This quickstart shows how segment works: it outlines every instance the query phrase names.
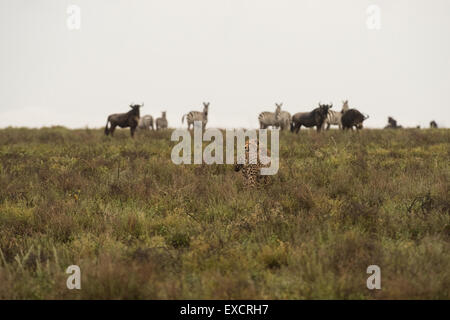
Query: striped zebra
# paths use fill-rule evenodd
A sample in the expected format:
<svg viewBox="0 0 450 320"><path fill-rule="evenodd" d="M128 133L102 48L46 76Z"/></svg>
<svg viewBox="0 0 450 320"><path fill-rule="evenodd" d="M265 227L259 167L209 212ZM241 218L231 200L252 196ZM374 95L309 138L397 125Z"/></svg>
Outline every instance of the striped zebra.
<svg viewBox="0 0 450 320"><path fill-rule="evenodd" d="M156 119L156 130L165 129L168 127L168 123L166 117L166 111L162 112L162 117Z"/></svg>
<svg viewBox="0 0 450 320"><path fill-rule="evenodd" d="M331 110L328 111L327 117L324 122L323 125L322 129L324 129L326 125L326 130L329 130L331 125L337 125L341 130L342 128L342 120L341 120L343 113L349 109L348 102L348 100L344 101L343 102L343 106L341 112L337 111Z"/></svg>
<svg viewBox="0 0 450 320"><path fill-rule="evenodd" d="M150 115L145 115L139 119L138 125L138 129L145 130L149 130L151 127L152 131L154 129L153 122L153 117Z"/></svg>
<svg viewBox="0 0 450 320"><path fill-rule="evenodd" d="M210 103L208 102L203 102L203 112L196 111L192 111L187 114L183 115L182 119L182 123L184 123L184 118L186 117L187 122L188 126L189 131L191 124L193 128L194 126L194 121L201 121L202 123L202 128L205 129L208 119L208 108Z"/></svg>
<svg viewBox="0 0 450 320"><path fill-rule="evenodd" d="M281 130L285 130L285 129L289 130L291 125L291 118L292 118L290 113L286 111L281 111L279 119L279 123Z"/></svg>
<svg viewBox="0 0 450 320"><path fill-rule="evenodd" d="M260 129L265 129L269 127L270 126L273 128L278 128L279 126L281 110L282 103L278 104L277 102L276 104L276 111L274 112L263 112L259 114L258 118L260 126Z"/></svg>

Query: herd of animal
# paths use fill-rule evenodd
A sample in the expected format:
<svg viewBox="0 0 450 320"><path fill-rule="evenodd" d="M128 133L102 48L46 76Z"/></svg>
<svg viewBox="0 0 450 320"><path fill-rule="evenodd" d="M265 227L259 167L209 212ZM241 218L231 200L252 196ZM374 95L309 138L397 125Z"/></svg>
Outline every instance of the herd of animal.
<svg viewBox="0 0 450 320"><path fill-rule="evenodd" d="M140 118L140 108L144 106L144 103L140 104L135 104L131 103L130 106L131 110L126 113L122 113L112 114L108 116L107 121L104 132L105 132L105 135L109 135L110 133L112 137L117 126L121 128L125 128L130 127L131 136L134 137L135 129L140 129L145 130L150 129L154 130L154 123L152 115L146 115ZM156 130L160 130L168 128L168 122L166 118L166 113L164 110L161 117L157 118L155 122Z"/></svg>
<svg viewBox="0 0 450 320"><path fill-rule="evenodd" d="M341 111L337 111L331 110L334 104L323 104L319 103L319 107L309 112L300 112L293 115L290 124L291 132L299 133L301 126L308 127L316 127L317 131L325 129L329 130L331 125L337 125L340 129L349 130L347 129L353 130L354 126L358 130L363 128L363 122L370 117L363 114L356 109L350 109L348 105L347 99L343 104Z"/></svg>
<svg viewBox="0 0 450 320"><path fill-rule="evenodd" d="M298 134L302 126L309 128L316 127L318 132L325 129L329 130L331 125L337 126L343 130L353 130L354 127L358 130L363 129L363 122L370 117L362 113L357 109L349 107L348 100L344 101L340 111L331 110L334 104L322 104L319 102L318 107L309 112L301 112L295 113L292 117L289 112L281 110L283 103L275 103L276 108L274 112L264 111L259 114L258 118L260 129L274 128L282 130L289 130ZM140 109L144 104L132 104L130 106L131 110L125 113L112 114L108 116L106 126L104 131L106 135L113 135L116 127L125 128L129 126L132 138L137 129L144 130L154 129L159 130L168 128L168 124L166 116L166 111L162 112L162 116L158 118L154 121L152 115L146 115L140 118ZM192 111L182 116L182 124L186 118L188 131L194 123L199 120L202 124L204 130L208 122L209 102L203 102L203 111ZM402 128L392 117L389 117L386 129L397 129ZM433 121L429 123L431 128L437 128L437 123Z"/></svg>
<svg viewBox="0 0 450 320"><path fill-rule="evenodd" d="M394 118L390 117L388 117L388 123L385 127L385 129L402 129L403 127L401 125L397 124L397 122ZM437 122L433 120L433 121L430 122L430 128L438 128ZM419 129L420 129L420 126L415 127Z"/></svg>

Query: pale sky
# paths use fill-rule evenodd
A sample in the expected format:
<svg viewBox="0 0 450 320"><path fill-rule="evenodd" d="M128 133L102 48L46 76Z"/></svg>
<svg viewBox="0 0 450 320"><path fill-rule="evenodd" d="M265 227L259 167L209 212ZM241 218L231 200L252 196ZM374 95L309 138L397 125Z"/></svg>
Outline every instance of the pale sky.
<svg viewBox="0 0 450 320"><path fill-rule="evenodd" d="M141 114L150 114L156 117L166 110L170 127L180 127L182 115L192 110L201 110L203 101L210 101L209 126L223 128L258 127L257 115L263 111L274 111L276 102L283 102L283 109L292 113L312 110L320 102L333 102L335 109L340 110L343 99L348 99L350 105L371 116L365 123L367 127L383 127L391 115L402 125L428 127L430 120L436 120L440 126L450 126L450 1L442 0L196 0L0 0L0 127L15 126L35 127L57 125L76 128L105 126L107 114L128 111L130 102L146 102ZM77 5L81 10L81 22L79 31L67 28L68 5ZM370 5L377 5L381 10L379 30L370 30L366 24L369 15L366 11Z"/></svg>

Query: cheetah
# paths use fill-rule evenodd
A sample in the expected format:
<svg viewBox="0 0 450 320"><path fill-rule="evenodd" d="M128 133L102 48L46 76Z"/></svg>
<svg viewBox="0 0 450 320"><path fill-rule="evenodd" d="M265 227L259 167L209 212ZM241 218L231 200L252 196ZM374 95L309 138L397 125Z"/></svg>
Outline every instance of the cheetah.
<svg viewBox="0 0 450 320"><path fill-rule="evenodd" d="M270 177L266 175L261 175L261 168L269 166L271 164L262 164L258 155L259 151L259 141L254 139L248 140L245 145L245 164L235 164L234 169L237 172L241 171L245 180L243 185L247 188L259 187L262 185L267 185L270 181ZM250 145L255 145L258 152L255 154L250 154ZM256 163L252 163L251 159L255 159L257 157ZM267 151L267 157L270 157L270 151Z"/></svg>

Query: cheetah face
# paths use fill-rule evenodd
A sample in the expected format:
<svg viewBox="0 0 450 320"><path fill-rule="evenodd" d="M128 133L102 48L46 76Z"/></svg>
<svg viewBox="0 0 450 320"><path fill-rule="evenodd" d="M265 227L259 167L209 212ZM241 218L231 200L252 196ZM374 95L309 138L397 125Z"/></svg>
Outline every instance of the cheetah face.
<svg viewBox="0 0 450 320"><path fill-rule="evenodd" d="M259 145L259 141L254 139L253 139L246 141L245 146L245 152L248 153L250 152L250 146L252 145L256 147L255 149L258 150Z"/></svg>

